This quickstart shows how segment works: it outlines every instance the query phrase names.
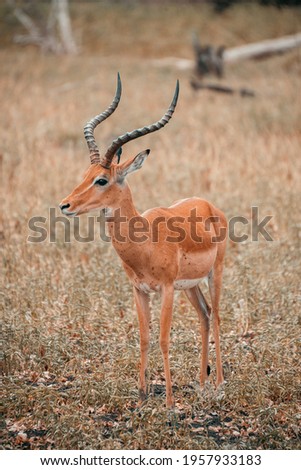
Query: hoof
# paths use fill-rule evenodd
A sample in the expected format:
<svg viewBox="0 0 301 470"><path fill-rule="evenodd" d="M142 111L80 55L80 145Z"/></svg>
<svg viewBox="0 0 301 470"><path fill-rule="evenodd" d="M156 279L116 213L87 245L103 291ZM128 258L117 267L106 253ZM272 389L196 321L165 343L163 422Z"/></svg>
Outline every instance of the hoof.
<svg viewBox="0 0 301 470"><path fill-rule="evenodd" d="M220 379L222 380L217 380L216 383L216 387L217 389L223 386L225 383L224 379Z"/></svg>
<svg viewBox="0 0 301 470"><path fill-rule="evenodd" d="M174 409L175 407L175 401L173 397L169 398L167 398L166 401L166 407L169 409Z"/></svg>
<svg viewBox="0 0 301 470"><path fill-rule="evenodd" d="M147 394L143 389L139 389L139 403L145 401L147 398Z"/></svg>

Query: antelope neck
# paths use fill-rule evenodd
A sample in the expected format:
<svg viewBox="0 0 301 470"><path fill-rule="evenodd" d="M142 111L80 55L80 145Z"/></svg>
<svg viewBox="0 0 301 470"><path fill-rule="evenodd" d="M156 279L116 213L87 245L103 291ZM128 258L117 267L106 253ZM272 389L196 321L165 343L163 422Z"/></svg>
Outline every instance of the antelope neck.
<svg viewBox="0 0 301 470"><path fill-rule="evenodd" d="M119 217L125 218L127 219L123 221L128 223L131 218L136 217L140 217L139 213L136 209L133 201L132 194L130 188L126 182L120 191L121 192L120 203L115 207L110 208L109 213L110 220L109 221L110 224L119 223L118 220Z"/></svg>

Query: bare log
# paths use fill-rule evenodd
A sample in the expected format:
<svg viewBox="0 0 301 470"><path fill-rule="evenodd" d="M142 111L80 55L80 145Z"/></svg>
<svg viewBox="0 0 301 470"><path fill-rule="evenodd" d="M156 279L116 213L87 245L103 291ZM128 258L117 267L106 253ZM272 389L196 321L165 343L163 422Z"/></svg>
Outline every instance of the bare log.
<svg viewBox="0 0 301 470"><path fill-rule="evenodd" d="M155 59L151 59L150 62L153 66L158 67L174 67L180 70L188 70L193 68L195 64L194 60L189 59L185 59L176 57L163 57L165 58Z"/></svg>
<svg viewBox="0 0 301 470"><path fill-rule="evenodd" d="M287 36L276 39L269 40L265 40L260 42L248 44L229 49L224 52L224 62L234 62L239 60L254 59L264 58L272 55L277 54L284 53L294 48L301 46L301 33L295 35Z"/></svg>

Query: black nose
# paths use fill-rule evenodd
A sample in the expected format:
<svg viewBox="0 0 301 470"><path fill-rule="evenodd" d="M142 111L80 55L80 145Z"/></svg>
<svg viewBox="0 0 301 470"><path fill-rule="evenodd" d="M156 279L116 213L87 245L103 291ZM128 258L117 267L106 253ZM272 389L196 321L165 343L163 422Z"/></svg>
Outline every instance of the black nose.
<svg viewBox="0 0 301 470"><path fill-rule="evenodd" d="M65 209L68 209L70 206L70 204L68 203L66 204L64 204L60 205L61 212L62 211Z"/></svg>

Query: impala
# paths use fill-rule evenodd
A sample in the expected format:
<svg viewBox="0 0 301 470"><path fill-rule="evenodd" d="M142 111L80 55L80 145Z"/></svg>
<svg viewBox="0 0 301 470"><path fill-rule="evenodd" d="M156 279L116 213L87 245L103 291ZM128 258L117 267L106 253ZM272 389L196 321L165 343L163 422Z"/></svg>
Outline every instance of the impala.
<svg viewBox="0 0 301 470"><path fill-rule="evenodd" d="M140 214L135 207L127 180L129 174L140 169L150 153L150 149L144 151L120 164L121 147L128 142L164 127L169 121L176 107L179 91L179 84L177 80L176 89L170 107L161 119L155 123L122 135L115 139L105 153L101 155L94 137L94 128L111 115L117 107L121 97L121 81L118 73L116 95L108 109L87 123L84 132L90 153L91 164L86 172L83 180L60 204L61 211L68 216L80 215L94 209L104 209L108 217L108 228L112 243L132 284L139 322L141 359L139 378L139 390L140 402L147 397L146 373L150 335L150 317L149 296L152 291L160 291L162 299L160 322L160 346L163 358L166 387L166 403L169 408L174 405L169 360L170 334L175 290L183 290L198 314L201 329L202 349L200 379L201 387L205 382L210 372L208 361L209 334L211 310L199 286L200 279L208 278L212 309L213 334L216 352L216 382L217 386L223 382L219 334L219 306L226 241L227 223L223 213L205 200L195 197L178 201L169 207L157 207ZM133 218L140 231L144 231L143 241L137 242L128 228ZM180 227L185 236L174 237ZM191 220L196 220L193 235ZM175 225L176 221L182 225ZM124 222L120 224L121 217Z"/></svg>

